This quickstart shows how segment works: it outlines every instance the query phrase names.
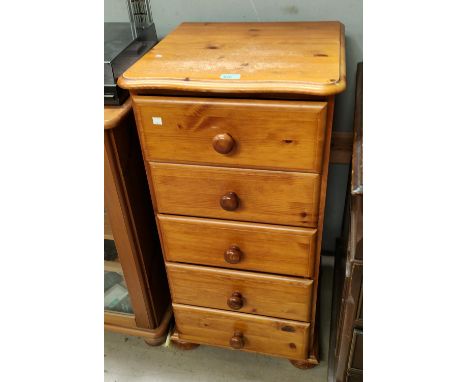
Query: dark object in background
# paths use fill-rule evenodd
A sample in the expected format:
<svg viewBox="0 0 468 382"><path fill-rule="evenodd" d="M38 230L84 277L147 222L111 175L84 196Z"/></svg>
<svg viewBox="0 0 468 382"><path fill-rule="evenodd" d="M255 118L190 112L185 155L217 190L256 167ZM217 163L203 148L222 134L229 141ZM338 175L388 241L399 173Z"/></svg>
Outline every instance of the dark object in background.
<svg viewBox="0 0 468 382"><path fill-rule="evenodd" d="M344 382L358 382L363 380L363 225L363 216L362 139L363 133L362 128L363 92L362 88L363 78L363 64L359 62L357 70L355 106L353 152L349 186L345 210L342 233L337 245L335 266L333 304L332 311L332 330L330 342L329 369L329 381Z"/></svg>
<svg viewBox="0 0 468 382"><path fill-rule="evenodd" d="M118 87L117 82L118 77L128 68L157 43L157 36L155 26L152 20L151 12L148 0L127 0L128 4L130 22L104 22L104 105L119 105L123 103L128 96L128 92Z"/></svg>
<svg viewBox="0 0 468 382"><path fill-rule="evenodd" d="M115 244L114 240L106 240L105 238L104 243L104 260L109 261L114 261L117 259L118 255Z"/></svg>

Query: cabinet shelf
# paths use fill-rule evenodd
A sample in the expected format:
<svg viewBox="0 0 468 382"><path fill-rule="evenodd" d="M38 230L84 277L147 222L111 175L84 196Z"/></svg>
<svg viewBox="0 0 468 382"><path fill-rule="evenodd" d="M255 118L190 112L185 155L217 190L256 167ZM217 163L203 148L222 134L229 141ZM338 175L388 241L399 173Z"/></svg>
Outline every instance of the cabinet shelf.
<svg viewBox="0 0 468 382"><path fill-rule="evenodd" d="M120 274L123 275L123 272L122 267L119 261L108 261L104 260L104 270L110 272L115 272Z"/></svg>
<svg viewBox="0 0 468 382"><path fill-rule="evenodd" d="M104 212L104 239L110 240L114 240L110 223L106 212Z"/></svg>

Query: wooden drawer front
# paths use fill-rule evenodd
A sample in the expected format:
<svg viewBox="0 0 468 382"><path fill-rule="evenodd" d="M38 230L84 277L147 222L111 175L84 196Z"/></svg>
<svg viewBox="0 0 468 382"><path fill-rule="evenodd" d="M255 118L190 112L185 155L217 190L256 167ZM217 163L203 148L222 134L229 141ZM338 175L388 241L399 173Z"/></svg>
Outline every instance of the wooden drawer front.
<svg viewBox="0 0 468 382"><path fill-rule="evenodd" d="M147 160L160 161L173 161L218 164L239 167L249 167L299 170L304 171L321 172L326 116L326 102L235 100L135 96L133 100L139 124L140 134L144 143L144 150ZM222 152L232 149L226 154L216 151L213 142L222 140Z"/></svg>
<svg viewBox="0 0 468 382"><path fill-rule="evenodd" d="M267 316L303 321L309 321L310 315L312 280L247 272L173 263L166 263L172 298L173 302L177 303L250 313Z"/></svg>
<svg viewBox="0 0 468 382"><path fill-rule="evenodd" d="M159 163L149 163L157 202L158 212L171 214L218 218L288 225L313 227L317 226L320 185L320 176L316 174L227 168ZM233 210L226 210L221 207L220 203L222 196L228 196L230 192L234 192L239 199L238 207Z"/></svg>
<svg viewBox="0 0 468 382"><path fill-rule="evenodd" d="M166 261L180 262L246 270L306 277L311 277L315 258L316 230L308 228L297 228L249 223L232 222L219 220L183 217L158 214L158 223L160 228Z"/></svg>
<svg viewBox="0 0 468 382"><path fill-rule="evenodd" d="M212 309L173 304L174 311L177 328L180 339L191 342L232 348L231 339L242 334L242 342L237 346L243 350L286 357L292 359L305 359L308 355L308 340L310 324L286 320L275 319L253 315L221 311Z"/></svg>

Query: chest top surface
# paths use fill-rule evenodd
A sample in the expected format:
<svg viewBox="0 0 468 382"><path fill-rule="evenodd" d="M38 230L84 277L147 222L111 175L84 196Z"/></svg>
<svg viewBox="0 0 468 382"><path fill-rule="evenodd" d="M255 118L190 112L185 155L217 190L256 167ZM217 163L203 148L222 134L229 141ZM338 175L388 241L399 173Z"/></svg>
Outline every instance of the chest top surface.
<svg viewBox="0 0 468 382"><path fill-rule="evenodd" d="M346 87L344 36L344 26L339 22L253 22L251 23L183 23L159 43L124 73L118 83L121 87L132 90L151 89L212 93L235 93L239 94L276 93L322 96L331 95L342 92Z"/></svg>

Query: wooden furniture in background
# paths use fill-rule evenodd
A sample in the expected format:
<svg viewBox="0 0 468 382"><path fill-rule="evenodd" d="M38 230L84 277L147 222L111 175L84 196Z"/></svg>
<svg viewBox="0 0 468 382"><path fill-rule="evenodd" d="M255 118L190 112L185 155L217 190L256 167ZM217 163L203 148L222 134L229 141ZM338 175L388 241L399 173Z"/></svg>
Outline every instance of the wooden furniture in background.
<svg viewBox="0 0 468 382"><path fill-rule="evenodd" d="M363 178L362 174L363 164L362 142L363 138L362 112L363 108L363 81L362 62L357 69L353 152L349 188L344 219L342 238L337 246L335 272L334 313L337 317L332 333L330 349L334 352L329 356L329 373L334 375L333 381L342 382L355 382L363 380Z"/></svg>
<svg viewBox="0 0 468 382"><path fill-rule="evenodd" d="M172 313L166 276L156 227L151 209L151 200L145 176L144 166L134 120L130 98L122 106L104 106L104 188L105 198L104 229L105 249L112 253L104 253L110 259L104 261L105 279L111 281L111 285L105 285L105 291L111 294L110 287L119 288L116 292L120 297L125 296L127 287L128 295L120 305L115 297L105 309L104 318L105 329L143 337L148 344L159 345L165 341Z"/></svg>
<svg viewBox="0 0 468 382"><path fill-rule="evenodd" d="M285 357L298 367L307 368L318 364L316 320L318 277L334 104L334 96L345 89L344 26L338 22L300 22L296 23L183 23L129 69L119 80L119 86L130 90L167 269L176 323L173 341L185 348L206 344Z"/></svg>

